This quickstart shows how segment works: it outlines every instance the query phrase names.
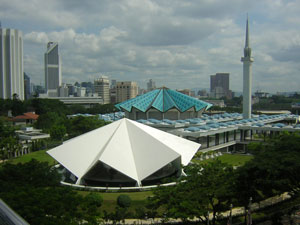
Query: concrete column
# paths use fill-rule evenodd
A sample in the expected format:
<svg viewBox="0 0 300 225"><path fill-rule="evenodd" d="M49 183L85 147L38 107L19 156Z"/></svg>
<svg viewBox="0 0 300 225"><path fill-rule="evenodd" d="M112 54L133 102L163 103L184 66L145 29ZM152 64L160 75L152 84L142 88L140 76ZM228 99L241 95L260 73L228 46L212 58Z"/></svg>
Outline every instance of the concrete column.
<svg viewBox="0 0 300 225"><path fill-rule="evenodd" d="M219 145L219 134L215 134L215 145Z"/></svg>
<svg viewBox="0 0 300 225"><path fill-rule="evenodd" d="M209 146L209 134L207 137L207 149Z"/></svg>

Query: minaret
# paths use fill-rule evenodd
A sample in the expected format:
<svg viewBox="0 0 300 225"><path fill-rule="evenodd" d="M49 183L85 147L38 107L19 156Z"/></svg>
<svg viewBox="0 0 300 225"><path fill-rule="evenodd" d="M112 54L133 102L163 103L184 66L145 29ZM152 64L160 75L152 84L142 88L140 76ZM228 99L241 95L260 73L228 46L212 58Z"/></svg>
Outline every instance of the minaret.
<svg viewBox="0 0 300 225"><path fill-rule="evenodd" d="M249 40L249 28L248 15L247 17L246 32L246 36L244 52L244 57L240 58L243 63L243 119L247 119L251 118L251 102L252 96L251 92L252 88L252 62L254 61L252 57L251 56L251 50Z"/></svg>

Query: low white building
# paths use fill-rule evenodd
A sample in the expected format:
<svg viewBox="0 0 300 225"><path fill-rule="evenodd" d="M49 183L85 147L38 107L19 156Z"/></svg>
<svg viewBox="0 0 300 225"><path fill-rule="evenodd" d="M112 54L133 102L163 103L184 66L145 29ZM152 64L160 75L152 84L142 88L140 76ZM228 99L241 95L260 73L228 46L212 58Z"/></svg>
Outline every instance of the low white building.
<svg viewBox="0 0 300 225"><path fill-rule="evenodd" d="M63 166L66 171L65 175L66 179L75 183L91 186L139 186L151 184L157 184L163 178L181 174L181 165L187 165L200 147L200 144L196 143L128 119L122 119L108 125L94 130L65 142L61 145L47 152L51 156Z"/></svg>

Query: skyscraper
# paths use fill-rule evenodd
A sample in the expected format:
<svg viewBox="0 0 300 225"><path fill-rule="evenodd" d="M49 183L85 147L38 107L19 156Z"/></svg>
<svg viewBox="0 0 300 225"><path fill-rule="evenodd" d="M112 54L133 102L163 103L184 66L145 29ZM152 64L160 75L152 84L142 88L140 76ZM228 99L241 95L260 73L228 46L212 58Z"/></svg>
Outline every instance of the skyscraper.
<svg viewBox="0 0 300 225"><path fill-rule="evenodd" d="M213 97L218 98L224 97L231 98L232 93L229 89L229 73L216 73L215 75L211 75L210 78L210 91L213 96Z"/></svg>
<svg viewBox="0 0 300 225"><path fill-rule="evenodd" d="M24 100L24 85L23 62L23 45L22 32L18 30L14 29L6 29L0 27L0 88L0 98L7 99L12 99L16 94L20 100Z"/></svg>
<svg viewBox="0 0 300 225"><path fill-rule="evenodd" d="M26 100L30 98L31 94L31 87L30 78L24 71L24 82L25 98Z"/></svg>
<svg viewBox="0 0 300 225"><path fill-rule="evenodd" d="M138 93L138 86L136 82L130 81L125 81L123 82L117 82L117 102L119 103L136 97Z"/></svg>
<svg viewBox="0 0 300 225"><path fill-rule="evenodd" d="M49 42L47 45L47 50L45 54L45 86L46 92L48 96L53 97L57 96L57 88L62 85L61 64L60 57L58 51L58 43L53 42Z"/></svg>
<svg viewBox="0 0 300 225"><path fill-rule="evenodd" d="M246 30L246 36L244 52L244 57L240 58L243 63L243 118L246 119L251 118L251 102L252 96L251 92L252 86L252 62L254 61L252 57L251 56L251 52L249 36L249 26L248 19L247 17Z"/></svg>
<svg viewBox="0 0 300 225"><path fill-rule="evenodd" d="M105 104L111 103L110 102L109 85L109 80L107 76L101 76L101 77L95 80L94 83L94 90L98 95L98 96L102 97L104 105Z"/></svg>
<svg viewBox="0 0 300 225"><path fill-rule="evenodd" d="M147 81L147 90L148 92L153 90L156 89L155 80L154 82L151 78L148 83Z"/></svg>

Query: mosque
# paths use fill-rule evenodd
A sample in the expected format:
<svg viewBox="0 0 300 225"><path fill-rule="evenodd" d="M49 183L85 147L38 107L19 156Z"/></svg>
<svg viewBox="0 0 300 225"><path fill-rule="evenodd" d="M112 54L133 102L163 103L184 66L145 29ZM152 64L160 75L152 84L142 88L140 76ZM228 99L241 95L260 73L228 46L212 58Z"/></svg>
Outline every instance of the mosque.
<svg viewBox="0 0 300 225"><path fill-rule="evenodd" d="M156 89L143 95L137 97L118 104L115 106L120 110L125 111L125 117L134 120L145 119L149 119L149 118L161 120L164 119L174 120L194 118L199 118L205 110L209 109L213 104L208 103L173 90L169 89L165 87L161 87L163 88Z"/></svg>

